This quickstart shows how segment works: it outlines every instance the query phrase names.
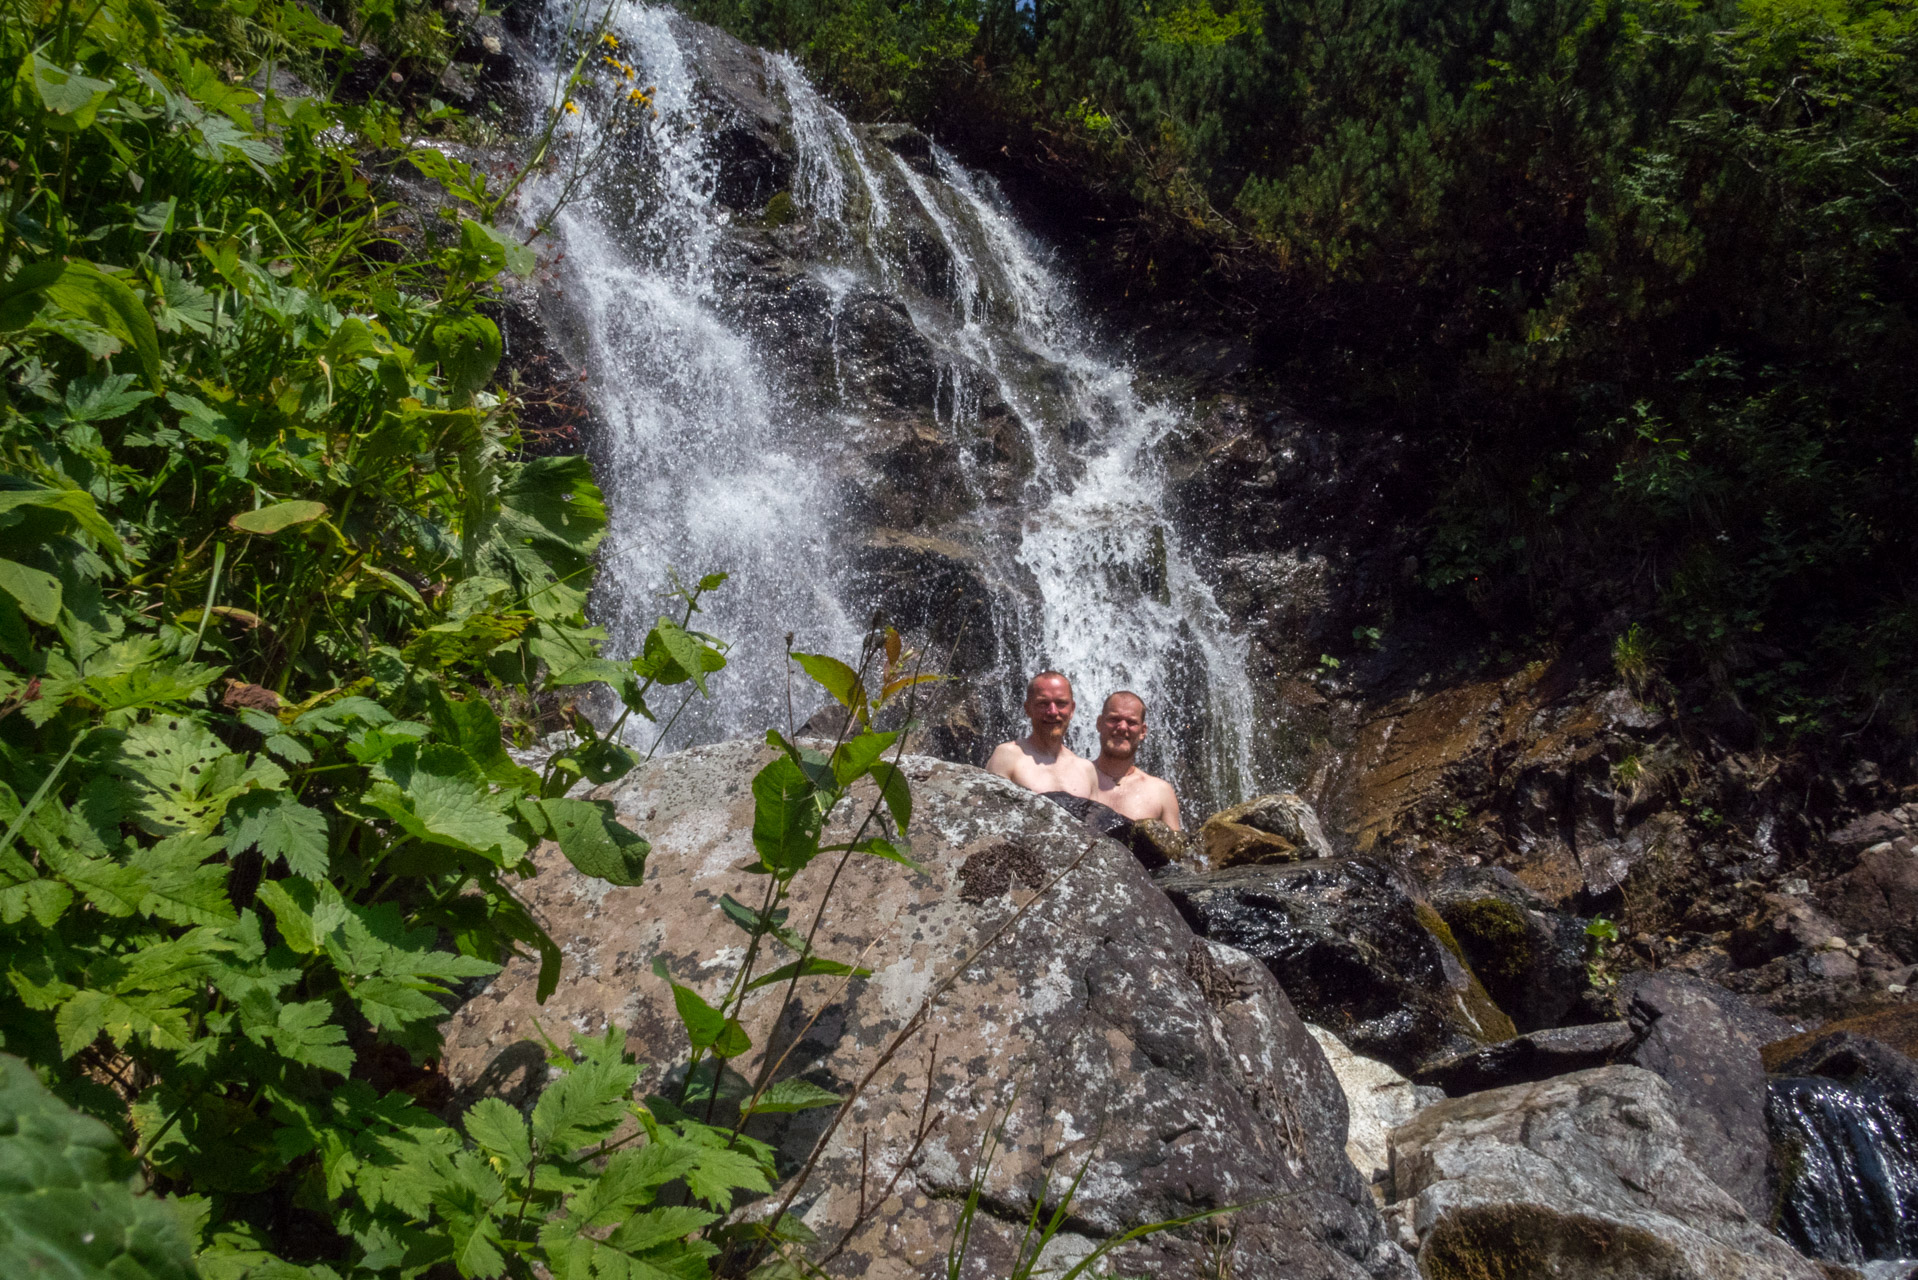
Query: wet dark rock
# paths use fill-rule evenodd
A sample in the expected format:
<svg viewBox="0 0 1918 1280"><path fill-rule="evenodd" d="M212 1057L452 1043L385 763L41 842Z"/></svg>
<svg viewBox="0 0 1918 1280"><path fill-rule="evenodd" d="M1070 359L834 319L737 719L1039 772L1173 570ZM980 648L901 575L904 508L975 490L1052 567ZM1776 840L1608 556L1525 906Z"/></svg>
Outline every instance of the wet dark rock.
<svg viewBox="0 0 1918 1280"><path fill-rule="evenodd" d="M993 586L980 559L969 547L943 538L878 528L851 552L851 572L860 578L858 597L885 601L892 624L915 637L923 636L950 672L963 675L988 669L995 659L991 618Z"/></svg>
<svg viewBox="0 0 1918 1280"><path fill-rule="evenodd" d="M1304 1018L1333 1032L1356 1051L1410 1073L1429 1060L1509 1038L1515 1030L1464 963L1443 922L1430 907L1412 897L1381 864L1362 858L1323 858L1289 865L1249 866L1165 877L1159 882L1198 933L1250 953L1269 967Z"/></svg>
<svg viewBox="0 0 1918 1280"><path fill-rule="evenodd" d="M1526 1083L1610 1064L1618 1059L1636 1040L1636 1033L1628 1022L1609 1022L1535 1031L1499 1043L1428 1064L1413 1077L1417 1083L1442 1088L1448 1095L1456 1096L1509 1085Z"/></svg>
<svg viewBox="0 0 1918 1280"><path fill-rule="evenodd" d="M786 114L772 95L763 58L759 51L715 28L673 14L675 36L694 52L700 69L700 87L711 106L713 117L707 135L709 148L720 164L713 197L722 207L737 212L758 211L779 191L790 187L793 158L780 135Z"/></svg>
<svg viewBox="0 0 1918 1280"><path fill-rule="evenodd" d="M1760 1051L1764 1045L1794 1034L1799 1028L1720 987L1693 976L1660 972L1630 975L1620 986L1619 1002L1640 1038L1628 1060L1661 1076L1669 1084L1683 1124L1687 1152L1703 1169L1754 1216L1763 1220L1772 1206L1772 1173L1765 1117L1766 1083Z"/></svg>
<svg viewBox="0 0 1918 1280"><path fill-rule="evenodd" d="M838 350L842 378L849 391L868 407L932 413L938 374L930 342L915 326L904 304L895 298L874 294L862 294L847 303L840 313Z"/></svg>
<svg viewBox="0 0 1918 1280"><path fill-rule="evenodd" d="M894 123L870 126L868 136L922 172L931 175L936 172L930 140L923 132L909 125Z"/></svg>
<svg viewBox="0 0 1918 1280"><path fill-rule="evenodd" d="M1489 993L1524 1032L1602 1017L1586 968L1589 945L1584 919L1548 909L1543 900L1504 868L1476 867L1451 870L1431 892L1431 899Z"/></svg>
<svg viewBox="0 0 1918 1280"><path fill-rule="evenodd" d="M929 418L865 418L848 436L849 508L879 526L906 529L943 524L965 513L970 505L959 446L950 434Z"/></svg>

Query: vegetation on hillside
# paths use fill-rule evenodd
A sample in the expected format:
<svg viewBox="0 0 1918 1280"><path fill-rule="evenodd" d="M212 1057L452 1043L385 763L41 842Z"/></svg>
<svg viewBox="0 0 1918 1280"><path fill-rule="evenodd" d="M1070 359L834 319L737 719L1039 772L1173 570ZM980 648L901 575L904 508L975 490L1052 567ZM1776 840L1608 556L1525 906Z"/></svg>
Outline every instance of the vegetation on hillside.
<svg viewBox="0 0 1918 1280"><path fill-rule="evenodd" d="M1042 166L1060 183L1101 193L1100 220L1081 224L1137 292L1192 280L1245 304L1298 385L1332 393L1359 421L1392 423L1417 440L1424 460L1421 588L1466 600L1506 635L1641 623L1666 675L1697 701L1745 706L1775 736L1858 727L1908 734L1918 711L1918 525L1906 510L1918 463L1906 400L1918 360L1918 10L1909 0L1475 0L1453 5L1384 0L721 0L690 0L690 10L751 38L795 48L856 113L905 115Z"/></svg>

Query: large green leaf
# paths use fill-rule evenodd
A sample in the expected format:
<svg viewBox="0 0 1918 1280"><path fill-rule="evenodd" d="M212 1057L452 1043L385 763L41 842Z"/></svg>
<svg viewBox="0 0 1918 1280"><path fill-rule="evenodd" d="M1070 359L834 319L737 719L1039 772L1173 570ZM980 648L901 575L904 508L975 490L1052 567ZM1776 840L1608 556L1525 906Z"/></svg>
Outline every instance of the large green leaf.
<svg viewBox="0 0 1918 1280"><path fill-rule="evenodd" d="M866 703L866 693L858 672L844 662L830 655L795 652L792 656L806 673L842 705L857 712L862 712Z"/></svg>
<svg viewBox="0 0 1918 1280"><path fill-rule="evenodd" d="M525 840L515 831L513 821L502 810L506 798L493 793L477 763L456 748L438 743L421 746L413 741L400 744L375 767L377 782L366 794L366 802L387 815L416 838L478 853L503 864L515 861L528 849Z"/></svg>
<svg viewBox="0 0 1918 1280"><path fill-rule="evenodd" d="M755 777L751 787L756 805L752 838L764 865L776 873L789 875L802 869L816 853L822 820L814 784L791 758L782 757L765 766Z"/></svg>
<svg viewBox="0 0 1918 1280"><path fill-rule="evenodd" d="M328 865L328 823L324 814L299 802L292 793L284 791L262 791L240 797L229 806L226 821L229 849L237 853L255 845L267 860L284 857L292 873L316 880L325 877Z"/></svg>
<svg viewBox="0 0 1918 1280"><path fill-rule="evenodd" d="M34 53L29 58L33 88L47 110L68 119L71 127L84 128L91 123L113 87L111 82L95 79L65 68Z"/></svg>
<svg viewBox="0 0 1918 1280"><path fill-rule="evenodd" d="M130 286L87 261L71 261L58 278L43 288L47 302L116 336L135 352L150 386L157 392L160 388L161 370L157 331L148 312Z"/></svg>
<svg viewBox="0 0 1918 1280"><path fill-rule="evenodd" d="M281 502L237 514L229 520L229 524L235 531L257 535L274 535L288 528L323 518L328 510L324 503L308 500L294 500Z"/></svg>
<svg viewBox="0 0 1918 1280"><path fill-rule="evenodd" d="M0 489L0 517L28 506L57 511L65 514L87 534L99 542L104 549L117 556L124 555L123 545L113 527L100 513L92 495L81 489L37 488Z"/></svg>
<svg viewBox="0 0 1918 1280"><path fill-rule="evenodd" d="M99 1121L73 1111L51 1094L20 1059L0 1053L0 1242L0 1252L19 1276L128 1280L195 1280L192 1249L181 1215L156 1196L135 1194L139 1170L117 1137Z"/></svg>
<svg viewBox="0 0 1918 1280"><path fill-rule="evenodd" d="M502 336L494 322L483 316L472 315L437 321L429 327L426 339L414 351L420 361L437 361L456 403L465 404L489 382L503 354Z"/></svg>
<svg viewBox="0 0 1918 1280"><path fill-rule="evenodd" d="M26 616L45 625L51 625L57 620L62 602L62 589L59 580L51 574L10 560L0 559L0 589L11 595Z"/></svg>
<svg viewBox="0 0 1918 1280"><path fill-rule="evenodd" d="M257 786L272 790L284 783L287 774L264 756L250 760L229 749L202 724L183 716L164 716L152 719L129 730L116 755L114 769L134 782L137 796L136 821L151 834L210 833L219 825L229 802Z"/></svg>
<svg viewBox="0 0 1918 1280"><path fill-rule="evenodd" d="M527 599L527 607L540 614L573 611L584 599L584 575L592 566L592 555L606 531L607 515L588 460L580 455L534 459L501 467L498 514L476 552L479 571L510 573L525 591L538 592ZM555 580L566 580L567 586L554 587Z"/></svg>
<svg viewBox="0 0 1918 1280"><path fill-rule="evenodd" d="M551 825L552 835L564 855L580 872L620 885L636 885L642 882L649 843L618 821L609 802L556 798L537 801Z"/></svg>

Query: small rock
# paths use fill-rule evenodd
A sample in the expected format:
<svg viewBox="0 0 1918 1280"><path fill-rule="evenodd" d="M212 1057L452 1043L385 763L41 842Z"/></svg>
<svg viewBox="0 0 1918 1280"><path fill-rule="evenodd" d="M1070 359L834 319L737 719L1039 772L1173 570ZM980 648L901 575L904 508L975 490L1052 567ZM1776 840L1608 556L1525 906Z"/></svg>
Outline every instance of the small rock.
<svg viewBox="0 0 1918 1280"><path fill-rule="evenodd" d="M1381 1201L1390 1175L1390 1131L1411 1120L1421 1108L1444 1096L1435 1090L1419 1087L1383 1062L1353 1053L1336 1036L1322 1028L1307 1023L1307 1028L1322 1050L1346 1098L1348 1113L1346 1154L1362 1178L1370 1182Z"/></svg>
<svg viewBox="0 0 1918 1280"><path fill-rule="evenodd" d="M1312 857L1330 857L1334 853L1311 806L1294 793L1276 793L1257 797L1212 816L1203 826L1200 838L1208 861L1214 867L1294 861Z"/></svg>
<svg viewBox="0 0 1918 1280"><path fill-rule="evenodd" d="M1217 867L1265 862L1297 862L1302 858L1331 858L1331 845L1310 805L1289 791L1251 798L1207 819L1201 833L1207 858Z"/></svg>
<svg viewBox="0 0 1918 1280"><path fill-rule="evenodd" d="M1629 1022L1611 1022L1536 1031L1490 1046L1428 1064L1415 1075L1418 1083L1437 1087L1453 1097L1488 1089L1535 1081L1610 1064L1636 1040L1636 1033Z"/></svg>
<svg viewBox="0 0 1918 1280"><path fill-rule="evenodd" d="M1858 962L1845 950L1821 952L1809 961L1807 967L1813 977L1834 982L1848 982L1857 980L1860 974Z"/></svg>

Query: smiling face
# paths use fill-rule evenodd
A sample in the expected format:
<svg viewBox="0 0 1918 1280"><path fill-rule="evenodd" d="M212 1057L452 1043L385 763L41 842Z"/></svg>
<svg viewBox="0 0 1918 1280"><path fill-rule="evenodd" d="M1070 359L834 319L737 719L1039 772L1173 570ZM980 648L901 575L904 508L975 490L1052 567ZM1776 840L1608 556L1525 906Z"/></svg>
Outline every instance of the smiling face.
<svg viewBox="0 0 1918 1280"><path fill-rule="evenodd" d="M1103 756L1111 760L1132 762L1147 731L1145 707L1142 700L1130 693L1122 692L1109 696L1096 723Z"/></svg>
<svg viewBox="0 0 1918 1280"><path fill-rule="evenodd" d="M1055 740L1062 737L1076 708L1069 681L1059 674L1044 674L1033 679L1029 685L1024 710L1032 724L1034 737L1044 740Z"/></svg>

